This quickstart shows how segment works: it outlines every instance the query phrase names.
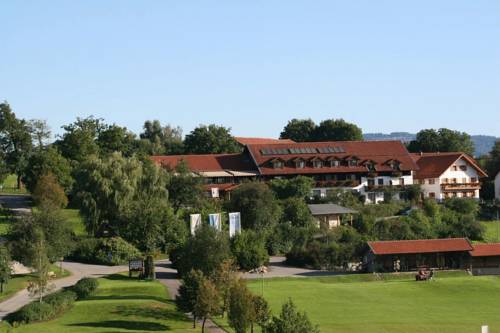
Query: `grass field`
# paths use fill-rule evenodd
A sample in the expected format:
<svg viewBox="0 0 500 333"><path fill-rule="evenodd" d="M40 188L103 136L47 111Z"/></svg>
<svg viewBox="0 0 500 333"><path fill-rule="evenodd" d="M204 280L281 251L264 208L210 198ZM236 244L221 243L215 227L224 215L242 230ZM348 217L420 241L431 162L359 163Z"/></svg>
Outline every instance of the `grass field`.
<svg viewBox="0 0 500 333"><path fill-rule="evenodd" d="M480 223L485 227L485 241L489 243L498 242L500 242L500 221L484 221Z"/></svg>
<svg viewBox="0 0 500 333"><path fill-rule="evenodd" d="M16 275L12 277L6 285L4 285L4 292L0 294L0 302L10 297L17 292L27 287L28 281L32 280L33 276L29 274L24 275ZM69 272L63 269L62 274L59 267L53 264L50 270L56 274L57 278L61 278L69 276L70 274Z"/></svg>
<svg viewBox="0 0 500 333"><path fill-rule="evenodd" d="M500 332L500 316L497 311L500 300L500 277L471 277L462 273L456 273L443 277L446 273L437 273L436 281L415 283L413 274L381 281L361 282L365 280L374 280L372 274L337 277L308 278L270 279L264 281L264 296L270 303L273 313L279 313L281 304L289 298L293 300L300 310L306 311L312 322L319 325L322 333L343 333L347 332L366 333L431 333L480 332L481 324L489 324L492 332ZM251 281L248 286L256 294L261 294L261 281Z"/></svg>
<svg viewBox="0 0 500 333"><path fill-rule="evenodd" d="M87 300L76 302L73 308L59 318L48 322L27 325L8 330L0 325L0 332L25 333L79 333L90 332L94 333L145 332L170 332L177 333L200 332L200 330L191 328L191 322L183 314L176 311L173 301L169 300L165 288L158 282L149 282L130 279L123 275L114 275L107 278L99 279L100 283L97 295Z"/></svg>
<svg viewBox="0 0 500 333"><path fill-rule="evenodd" d="M17 189L17 177L14 175L9 175L7 177L3 183L0 183L1 187L0 192L0 194L26 194L28 193L26 189L25 188Z"/></svg>
<svg viewBox="0 0 500 333"><path fill-rule="evenodd" d="M60 211L62 215L69 224L70 224L73 231L77 236L82 236L87 235L83 221L77 209L64 209Z"/></svg>

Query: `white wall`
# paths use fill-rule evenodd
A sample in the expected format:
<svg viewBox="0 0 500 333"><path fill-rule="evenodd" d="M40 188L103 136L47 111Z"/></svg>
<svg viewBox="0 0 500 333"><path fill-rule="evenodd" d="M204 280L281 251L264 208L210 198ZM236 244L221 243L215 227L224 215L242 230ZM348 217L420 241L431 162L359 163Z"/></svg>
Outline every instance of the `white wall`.
<svg viewBox="0 0 500 333"><path fill-rule="evenodd" d="M498 200L500 200L500 172L496 175L495 182L495 198Z"/></svg>
<svg viewBox="0 0 500 333"><path fill-rule="evenodd" d="M472 183L471 178L475 178L479 181L479 175L475 168L468 162L464 159L460 158L442 174L439 178L435 179L435 184L429 184L429 179L425 179L425 184L421 184L422 189L425 197L428 197L431 192L435 193L436 199L441 200L445 198L444 194L441 190L441 184L446 184L443 179L448 179L448 183L451 183L453 178L457 178L457 184L466 183ZM478 199L479 197L479 190L475 190L474 197ZM468 168L465 171L460 169L460 166L464 166L464 165ZM453 170L453 165L457 165L457 171ZM458 192L458 196L461 197L462 193Z"/></svg>

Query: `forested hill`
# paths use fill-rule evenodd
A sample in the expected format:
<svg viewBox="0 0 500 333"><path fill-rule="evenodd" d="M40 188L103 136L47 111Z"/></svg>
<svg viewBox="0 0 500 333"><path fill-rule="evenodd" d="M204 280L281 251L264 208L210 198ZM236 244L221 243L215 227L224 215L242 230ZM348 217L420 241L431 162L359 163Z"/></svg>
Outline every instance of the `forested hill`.
<svg viewBox="0 0 500 333"><path fill-rule="evenodd" d="M389 134L379 133L364 133L364 140L400 140L405 143L415 139L416 134L405 132L393 132ZM474 143L475 147L475 155L479 156L490 152L496 140L500 139L493 136L481 135L472 135L471 138Z"/></svg>

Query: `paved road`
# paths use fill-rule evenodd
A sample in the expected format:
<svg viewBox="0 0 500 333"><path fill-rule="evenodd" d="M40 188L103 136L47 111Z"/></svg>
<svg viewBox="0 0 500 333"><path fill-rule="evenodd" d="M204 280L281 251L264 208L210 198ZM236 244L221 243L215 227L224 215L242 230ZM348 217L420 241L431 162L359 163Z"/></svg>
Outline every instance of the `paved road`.
<svg viewBox="0 0 500 333"><path fill-rule="evenodd" d="M25 215L31 213L31 197L26 195L0 195L0 205L10 209L15 215Z"/></svg>
<svg viewBox="0 0 500 333"><path fill-rule="evenodd" d="M329 276L341 274L341 273L330 271L325 271L302 268L297 267L293 267L285 265L285 257L274 256L270 258L270 262L268 266L268 272L264 274L263 278L289 277L306 277L325 276ZM251 279L262 278L261 274L255 273L243 273L243 278L247 279Z"/></svg>
<svg viewBox="0 0 500 333"><path fill-rule="evenodd" d="M71 276L53 281L55 288L53 291L69 286L74 285L79 280L84 277L99 277L128 270L128 266L110 266L92 265L73 262L63 262L63 268L71 272ZM15 311L33 300L29 295L27 290L24 289L5 301L0 303L0 321L8 314Z"/></svg>

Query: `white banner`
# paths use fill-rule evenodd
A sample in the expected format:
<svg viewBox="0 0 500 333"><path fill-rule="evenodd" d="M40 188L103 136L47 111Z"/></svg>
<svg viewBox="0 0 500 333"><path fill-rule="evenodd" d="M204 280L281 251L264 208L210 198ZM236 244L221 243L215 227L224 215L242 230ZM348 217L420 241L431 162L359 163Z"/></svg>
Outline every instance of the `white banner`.
<svg viewBox="0 0 500 333"><path fill-rule="evenodd" d="M229 213L229 233L230 237L232 237L241 232L241 216L239 212L232 212L234 213Z"/></svg>
<svg viewBox="0 0 500 333"><path fill-rule="evenodd" d="M196 231L196 229L200 227L201 225L201 214L190 214L190 225L191 235L194 235Z"/></svg>
<svg viewBox="0 0 500 333"><path fill-rule="evenodd" d="M221 231L222 226L221 225L221 214L219 213L215 213L217 214L209 214L209 225L220 231Z"/></svg>

